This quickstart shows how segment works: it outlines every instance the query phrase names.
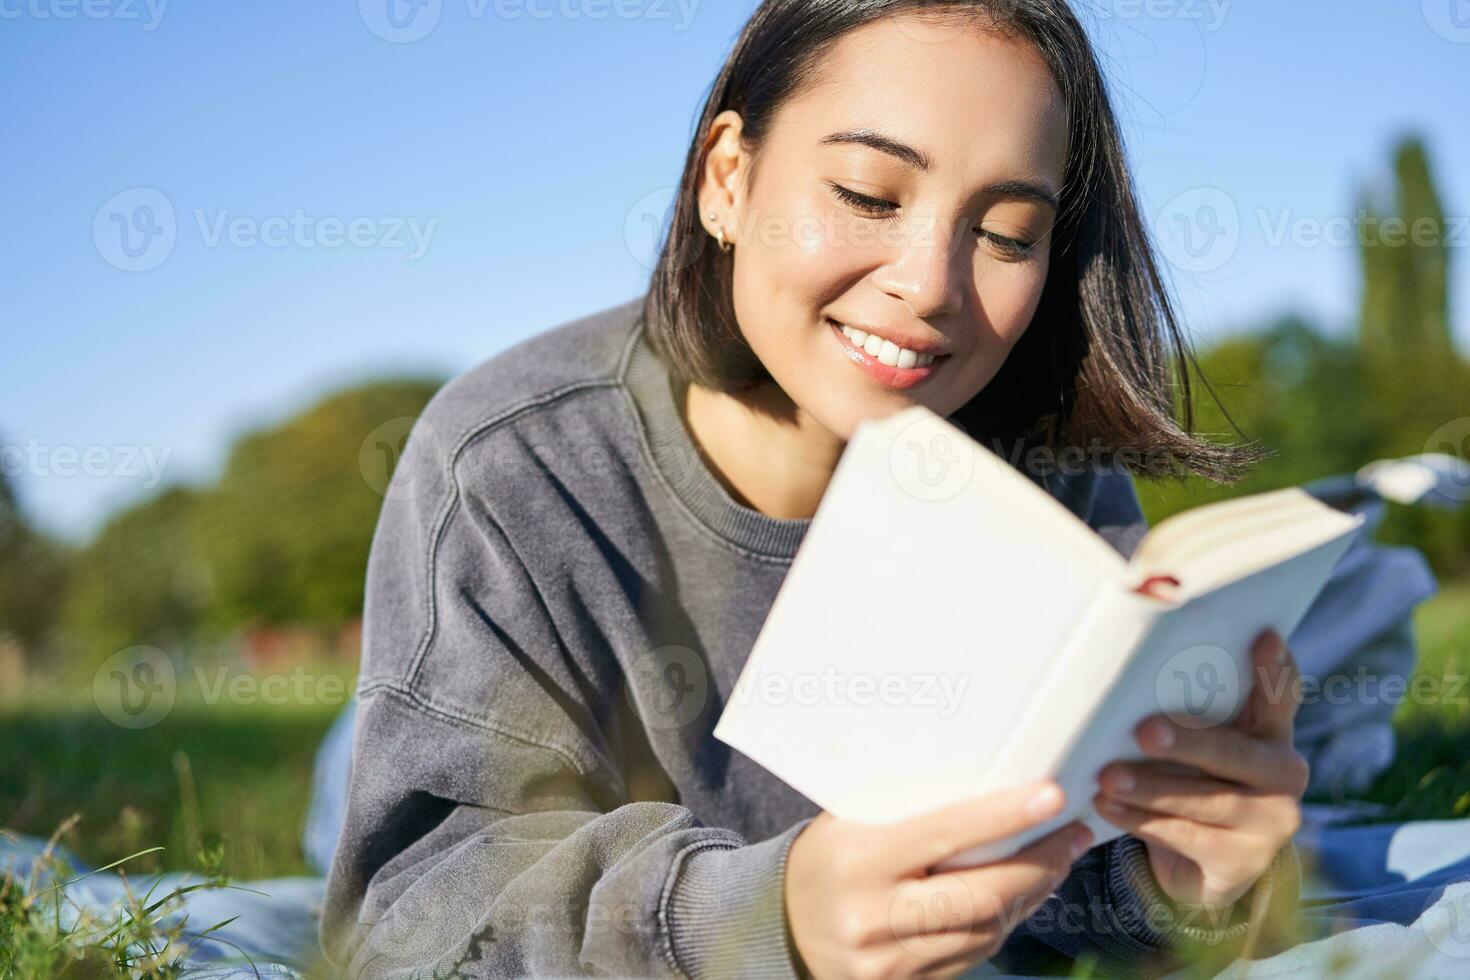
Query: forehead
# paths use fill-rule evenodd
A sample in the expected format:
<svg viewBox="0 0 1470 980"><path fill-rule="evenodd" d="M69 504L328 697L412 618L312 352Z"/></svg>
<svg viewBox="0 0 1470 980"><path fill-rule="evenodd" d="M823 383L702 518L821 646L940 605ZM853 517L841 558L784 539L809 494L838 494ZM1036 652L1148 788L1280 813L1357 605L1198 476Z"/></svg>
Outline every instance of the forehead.
<svg viewBox="0 0 1470 980"><path fill-rule="evenodd" d="M846 33L820 58L809 85L783 106L773 129L785 136L809 141L814 148L822 136L849 128L871 128L922 151L934 160L934 175L959 177L1010 175L1051 176L1059 181L1066 161L1068 125L1066 105L1047 64L1028 39L998 34L973 21L940 23L910 15L889 17ZM862 148L839 152L868 153Z"/></svg>

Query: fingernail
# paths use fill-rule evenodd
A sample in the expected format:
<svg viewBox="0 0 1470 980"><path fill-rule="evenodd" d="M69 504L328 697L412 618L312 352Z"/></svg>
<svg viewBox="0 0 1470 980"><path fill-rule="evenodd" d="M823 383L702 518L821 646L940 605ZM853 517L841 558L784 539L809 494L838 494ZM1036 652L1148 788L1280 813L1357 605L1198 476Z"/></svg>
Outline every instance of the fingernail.
<svg viewBox="0 0 1470 980"><path fill-rule="evenodd" d="M1124 793L1132 792L1136 785L1133 775L1124 770L1119 770L1110 774L1107 782L1113 791Z"/></svg>
<svg viewBox="0 0 1470 980"><path fill-rule="evenodd" d="M1172 747L1175 741L1175 734L1171 726L1162 720L1157 719L1151 723L1151 739L1159 749L1167 749Z"/></svg>
<svg viewBox="0 0 1470 980"><path fill-rule="evenodd" d="M1063 795L1059 787L1054 784L1050 784L1031 797L1025 805L1025 811L1030 817L1038 819L1051 815L1060 807Z"/></svg>

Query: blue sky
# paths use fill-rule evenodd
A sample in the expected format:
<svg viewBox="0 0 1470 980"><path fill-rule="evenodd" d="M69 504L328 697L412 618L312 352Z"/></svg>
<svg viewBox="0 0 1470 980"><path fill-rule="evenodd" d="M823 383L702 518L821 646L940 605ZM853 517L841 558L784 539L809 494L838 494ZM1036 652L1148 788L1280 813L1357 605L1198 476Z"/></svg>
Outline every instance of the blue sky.
<svg viewBox="0 0 1470 980"><path fill-rule="evenodd" d="M4 201L0 434L25 507L47 530L82 540L114 509L165 482L207 480L240 430L287 415L332 385L401 370L454 373L547 326L637 295L696 112L753 0L445 0L302 3L297 0L0 0L0 192ZM1412 130L1428 139L1447 211L1462 223L1470 211L1470 0L1087 0L1083 7L1113 82L1143 200L1157 228L1191 332L1201 341L1294 308L1347 330L1358 301L1357 254L1346 231L1360 188L1383 180L1393 139ZM1470 228L1460 227L1454 257L1456 335L1470 349Z"/></svg>

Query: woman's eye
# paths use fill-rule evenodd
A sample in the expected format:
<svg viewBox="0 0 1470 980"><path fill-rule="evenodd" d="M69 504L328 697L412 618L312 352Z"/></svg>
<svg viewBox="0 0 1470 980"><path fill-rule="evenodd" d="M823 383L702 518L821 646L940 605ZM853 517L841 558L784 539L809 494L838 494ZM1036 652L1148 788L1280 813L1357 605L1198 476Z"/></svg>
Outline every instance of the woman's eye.
<svg viewBox="0 0 1470 980"><path fill-rule="evenodd" d="M856 192L836 183L828 182L837 197L849 206L874 216L888 216L899 206L895 203L872 197Z"/></svg>
<svg viewBox="0 0 1470 980"><path fill-rule="evenodd" d="M1020 258L1029 253L1036 243L1024 241L981 229L977 229L977 234L989 241L1003 256L1011 258Z"/></svg>
<svg viewBox="0 0 1470 980"><path fill-rule="evenodd" d="M836 196L844 203L870 216L881 218L891 218L898 207L896 203L869 196L852 190L829 180L829 185ZM977 234L988 241L1004 258L1023 258L1033 249L1036 243L1024 241L977 228Z"/></svg>

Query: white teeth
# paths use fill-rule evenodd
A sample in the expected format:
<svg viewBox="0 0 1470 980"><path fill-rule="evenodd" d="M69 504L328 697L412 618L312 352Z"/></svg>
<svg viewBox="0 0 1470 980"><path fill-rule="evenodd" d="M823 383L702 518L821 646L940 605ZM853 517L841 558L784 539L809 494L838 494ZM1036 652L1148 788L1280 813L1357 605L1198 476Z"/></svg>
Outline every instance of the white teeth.
<svg viewBox="0 0 1470 980"><path fill-rule="evenodd" d="M904 369L926 366L934 361L935 355L927 353L921 353L901 347L874 334L869 334L857 329L842 324L841 329L844 335L855 345L875 357L883 364Z"/></svg>

